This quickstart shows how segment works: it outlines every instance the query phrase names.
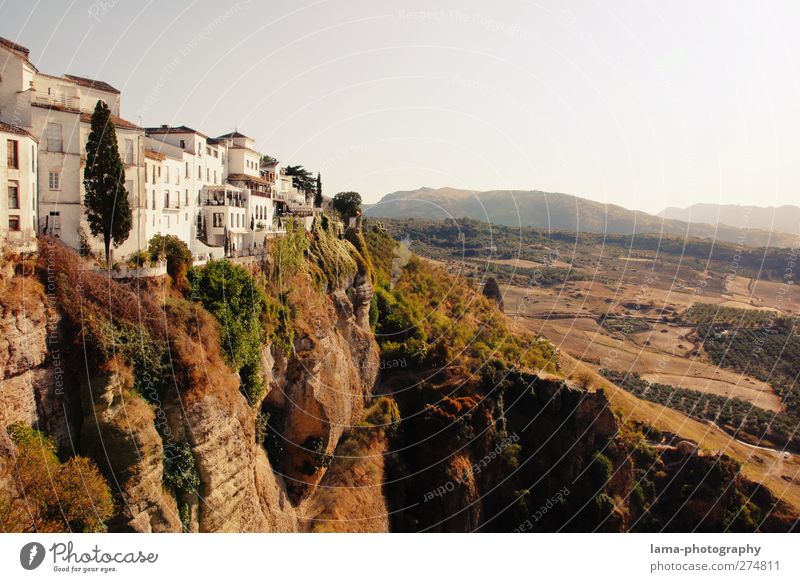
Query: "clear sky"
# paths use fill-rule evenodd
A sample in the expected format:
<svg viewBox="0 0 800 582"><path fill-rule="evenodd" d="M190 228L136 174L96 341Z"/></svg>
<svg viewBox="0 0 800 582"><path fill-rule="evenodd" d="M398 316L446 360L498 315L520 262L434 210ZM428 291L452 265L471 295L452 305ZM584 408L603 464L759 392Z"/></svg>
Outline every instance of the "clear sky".
<svg viewBox="0 0 800 582"><path fill-rule="evenodd" d="M186 124L212 136L237 128L257 140L260 150L322 172L326 194L354 189L370 202L389 192L426 186L483 189L537 189L570 193L655 213L668 205L686 206L695 202L725 202L758 205L800 203L800 33L800 1L705 1L421 0L273 0L265 1L0 0L0 34L30 48L32 61L44 72L77 74L105 80L123 91L123 116L144 125Z"/></svg>

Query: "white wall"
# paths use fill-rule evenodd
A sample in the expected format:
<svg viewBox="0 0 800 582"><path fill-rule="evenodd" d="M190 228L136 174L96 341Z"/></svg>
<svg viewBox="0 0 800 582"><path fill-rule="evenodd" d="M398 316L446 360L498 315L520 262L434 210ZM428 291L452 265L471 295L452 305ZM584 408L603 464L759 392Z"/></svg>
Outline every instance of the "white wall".
<svg viewBox="0 0 800 582"><path fill-rule="evenodd" d="M0 131L0 243L35 246L37 211L36 165L37 161L35 140L28 136ZM18 154L18 168L10 168L7 164L8 140L15 142ZM9 207L9 185L17 186L19 209ZM9 217L19 218L19 230L9 230Z"/></svg>

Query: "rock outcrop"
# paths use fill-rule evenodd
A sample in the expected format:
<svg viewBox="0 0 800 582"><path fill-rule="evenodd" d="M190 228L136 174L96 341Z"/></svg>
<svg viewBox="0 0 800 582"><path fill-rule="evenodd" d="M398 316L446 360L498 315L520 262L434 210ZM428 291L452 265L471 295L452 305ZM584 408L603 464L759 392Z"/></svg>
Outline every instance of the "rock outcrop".
<svg viewBox="0 0 800 582"><path fill-rule="evenodd" d="M118 509L116 516L109 525L112 530L147 532L181 531L181 524L175 498L163 487L163 450L162 439L155 427L155 411L140 397L132 393L132 373L123 363L111 360L105 368L82 383L81 399L84 411L83 428L81 432L82 452L95 460L106 476L116 497Z"/></svg>
<svg viewBox="0 0 800 582"><path fill-rule="evenodd" d="M343 432L359 420L363 412L365 398L372 392L379 367L379 349L369 326L368 315L373 287L362 279L357 284L335 290L328 296L320 297L319 292L310 287L301 287L295 291L301 296L296 299L302 307L300 333L294 344L294 352L287 358L281 353L265 356L262 361L273 364L267 375L270 387L264 406L274 413L277 409L285 420L280 434L286 443L285 461L282 467L292 499L296 503L309 494L325 473L326 463L323 459L334 451Z"/></svg>

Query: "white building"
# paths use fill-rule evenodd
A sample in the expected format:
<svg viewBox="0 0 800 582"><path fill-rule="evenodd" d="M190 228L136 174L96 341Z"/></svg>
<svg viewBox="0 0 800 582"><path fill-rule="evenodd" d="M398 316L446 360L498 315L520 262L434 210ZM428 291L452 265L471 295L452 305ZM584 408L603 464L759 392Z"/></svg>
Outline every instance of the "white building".
<svg viewBox="0 0 800 582"><path fill-rule="evenodd" d="M222 224L223 233L227 232L237 254L250 252L264 245L265 238L284 232L275 222L277 191L273 182L263 175L261 168L262 154L256 150L254 140L237 131L217 137L217 141L225 144L228 153L227 160L227 184L236 188L230 191L230 200L235 204L244 204L244 231L239 226L238 211L231 210L229 214L220 214L219 210L211 210L211 229L219 229L214 226L213 218L224 219L228 215L233 222ZM221 198L216 193L210 200L217 200ZM229 199L227 190L225 200ZM212 232L207 226L207 232Z"/></svg>
<svg viewBox="0 0 800 582"><path fill-rule="evenodd" d="M21 250L34 250L36 246L37 220L37 142L26 130L0 121L0 193L0 245L8 245Z"/></svg>
<svg viewBox="0 0 800 582"><path fill-rule="evenodd" d="M146 129L146 147L152 159L146 160L147 176L145 187L148 191L151 215L148 220L148 231L151 236L155 234L173 234L185 241L194 255L205 258L209 253L220 257L222 244L202 240L207 230L205 221L205 213L202 209L206 189L224 185L226 176L227 145L189 127L184 126L172 127L163 125ZM221 248L216 250L208 246Z"/></svg>
<svg viewBox="0 0 800 582"><path fill-rule="evenodd" d="M9 195L0 203L2 240L25 244L41 232L56 236L77 250L87 246L98 252L102 251L102 239L90 236L84 204L83 174L86 162L86 143L91 130L91 117L98 101L104 101L110 109L125 170L125 183L132 211L133 228L128 239L114 253L116 261L146 246L156 234L172 234L186 242L196 257L248 254L263 246L266 238L284 232L280 218L290 213L309 217L313 212L305 195L294 188L291 179L277 162L264 164L253 139L237 131L213 138L186 126L171 127L166 125L144 129L120 117L121 93L107 83L73 75L53 76L41 72L29 61L29 49L0 37L0 131L2 138L0 153L7 163L0 169L0 185Z"/></svg>
<svg viewBox="0 0 800 582"><path fill-rule="evenodd" d="M110 108L125 171L126 187L133 216L133 228L128 239L114 254L120 256L146 246L143 156L144 132L137 125L120 118L120 92L106 83L72 75L57 77L42 73L30 62L28 49L0 37L0 120L24 129L38 140L37 182L38 186L38 228L59 237L74 248L80 248L84 242L97 251L102 250L102 240L91 236L85 219L83 173L86 158L85 145L91 130L91 117L98 100L104 101Z"/></svg>

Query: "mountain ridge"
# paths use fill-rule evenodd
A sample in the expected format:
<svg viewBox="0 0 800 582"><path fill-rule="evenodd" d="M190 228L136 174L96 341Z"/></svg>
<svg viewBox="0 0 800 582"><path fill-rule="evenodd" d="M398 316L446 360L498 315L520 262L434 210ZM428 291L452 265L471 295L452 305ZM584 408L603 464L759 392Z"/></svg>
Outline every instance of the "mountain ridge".
<svg viewBox="0 0 800 582"><path fill-rule="evenodd" d="M669 206L656 215L665 218L700 223L719 222L737 228L752 228L784 232L796 235L800 234L800 206L788 204L777 206L766 206L744 205L709 203L698 203L682 208Z"/></svg>
<svg viewBox="0 0 800 582"><path fill-rule="evenodd" d="M365 208L365 216L388 218L466 218L510 226L527 226L552 230L565 230L581 232L618 234L659 234L688 237L711 238L751 246L789 247L794 244L794 233L739 227L721 223L716 225L661 217L641 211L628 209L619 205L599 202L569 194L531 190L496 190L480 191L445 187L437 189L422 187L412 190L402 190L387 194L378 202Z"/></svg>

